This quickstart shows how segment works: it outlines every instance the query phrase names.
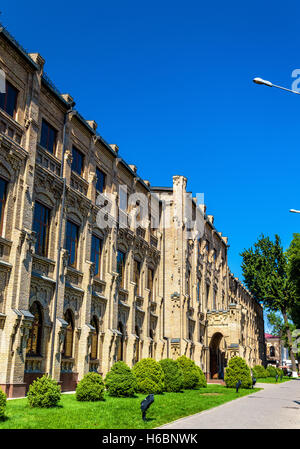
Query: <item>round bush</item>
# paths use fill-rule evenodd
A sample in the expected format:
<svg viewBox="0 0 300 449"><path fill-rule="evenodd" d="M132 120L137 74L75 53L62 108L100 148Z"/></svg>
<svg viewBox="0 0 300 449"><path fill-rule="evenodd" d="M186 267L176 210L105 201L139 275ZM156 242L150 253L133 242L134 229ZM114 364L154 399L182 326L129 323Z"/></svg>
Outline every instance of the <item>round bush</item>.
<svg viewBox="0 0 300 449"><path fill-rule="evenodd" d="M268 374L265 368L261 365L257 365L252 368L253 376L257 378L256 379L262 378L266 378L268 375Z"/></svg>
<svg viewBox="0 0 300 449"><path fill-rule="evenodd" d="M116 397L133 397L137 387L137 383L136 378L129 367L122 361L118 361L113 365L111 369L107 374L105 378L105 385L109 395Z"/></svg>
<svg viewBox="0 0 300 449"><path fill-rule="evenodd" d="M171 359L167 358L163 359L159 362L163 370L165 378L164 379L164 391L169 392L179 392L183 387L183 373L181 368L178 362Z"/></svg>
<svg viewBox="0 0 300 449"><path fill-rule="evenodd" d="M186 389L193 389L198 387L200 382L200 374L198 368L193 360L190 359L184 355L183 355L177 359L177 361L181 367L183 372L184 381L183 382L183 388Z"/></svg>
<svg viewBox="0 0 300 449"><path fill-rule="evenodd" d="M6 401L6 395L0 388L0 419L3 419L5 415Z"/></svg>
<svg viewBox="0 0 300 449"><path fill-rule="evenodd" d="M35 380L29 387L27 398L28 398L29 404L32 407L48 408L57 406L57 405L61 398L61 388L55 380L44 374L43 376Z"/></svg>
<svg viewBox="0 0 300 449"><path fill-rule="evenodd" d="M267 372L268 377L274 377L275 379L277 372L276 367L275 367L271 365L269 365L266 370Z"/></svg>
<svg viewBox="0 0 300 449"><path fill-rule="evenodd" d="M88 372L83 378L77 385L76 390L76 399L79 401L99 401L104 400L104 391L105 389L103 380L100 374L93 372Z"/></svg>
<svg viewBox="0 0 300 449"><path fill-rule="evenodd" d="M231 358L229 362L228 366L225 371L225 377L224 379L227 387L235 388L236 384L240 379L241 383L241 388L250 388L252 385L252 381L251 376L250 369L243 358L236 356Z"/></svg>
<svg viewBox="0 0 300 449"><path fill-rule="evenodd" d="M162 368L160 364L151 358L145 358L136 363L133 368L133 373L137 380L137 391L141 393L148 394L159 394L163 392L164 388L164 373Z"/></svg>
<svg viewBox="0 0 300 449"><path fill-rule="evenodd" d="M197 368L197 369L199 373L199 383L198 381L197 387L199 387L204 388L202 387L207 387L207 381L205 376L202 370L198 365Z"/></svg>
<svg viewBox="0 0 300 449"><path fill-rule="evenodd" d="M280 378L282 378L284 375L284 373L282 369L280 368L276 368L276 370Z"/></svg>

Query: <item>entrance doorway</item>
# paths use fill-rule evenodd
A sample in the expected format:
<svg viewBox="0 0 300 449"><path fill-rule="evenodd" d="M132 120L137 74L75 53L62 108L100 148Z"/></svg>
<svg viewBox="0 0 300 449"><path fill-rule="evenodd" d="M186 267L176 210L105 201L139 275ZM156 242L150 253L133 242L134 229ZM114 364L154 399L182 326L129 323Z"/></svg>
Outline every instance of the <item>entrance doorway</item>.
<svg viewBox="0 0 300 449"><path fill-rule="evenodd" d="M224 379L225 354L225 351L221 349L223 343L224 345L223 335L220 333L215 333L211 339L210 346L209 345L210 353L210 377L213 379Z"/></svg>

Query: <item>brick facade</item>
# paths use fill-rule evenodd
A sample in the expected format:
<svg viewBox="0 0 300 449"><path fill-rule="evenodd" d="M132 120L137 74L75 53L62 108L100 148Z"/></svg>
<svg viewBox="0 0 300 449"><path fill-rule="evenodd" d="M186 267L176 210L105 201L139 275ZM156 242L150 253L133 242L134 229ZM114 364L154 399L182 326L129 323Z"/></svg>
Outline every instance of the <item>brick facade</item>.
<svg viewBox="0 0 300 449"><path fill-rule="evenodd" d="M30 382L43 373L48 373L61 383L64 391L74 389L78 381L90 370L105 374L116 360L122 358L130 367L141 357L175 357L184 354L194 359L207 375L220 376L227 360L236 353L243 356L250 365L262 363L264 356L264 329L262 309L245 288L229 271L227 261L227 239L213 227L213 216L206 216L204 205L191 200L191 211L201 214L203 226L201 238L194 238L188 231L185 218L186 177L173 176L173 186L169 188L151 187L149 182L139 177L135 166L127 164L119 155L117 145L109 145L99 134L96 122L84 120L75 108L71 95L59 93L43 72L44 60L39 54L27 54L5 30L0 31L0 67L9 83L18 91L14 116L0 108L0 180L5 183L0 240L0 386L11 397L24 396ZM35 229L34 217L37 203L48 211L46 251L42 256L37 249L37 239L41 237ZM69 221L77 231L74 242L76 249L75 262L71 264L65 241ZM94 250L92 237L101 240L101 255L97 274L91 255ZM126 186L130 202L119 211L121 193L120 186ZM74 146L82 157L81 173L74 169ZM50 140L51 129L56 130L53 152L40 143ZM106 175L103 191L97 190L98 169ZM124 254L123 278L121 283L118 250ZM43 131L43 123L49 125L48 134ZM167 216L171 217L168 227L164 226Z"/></svg>

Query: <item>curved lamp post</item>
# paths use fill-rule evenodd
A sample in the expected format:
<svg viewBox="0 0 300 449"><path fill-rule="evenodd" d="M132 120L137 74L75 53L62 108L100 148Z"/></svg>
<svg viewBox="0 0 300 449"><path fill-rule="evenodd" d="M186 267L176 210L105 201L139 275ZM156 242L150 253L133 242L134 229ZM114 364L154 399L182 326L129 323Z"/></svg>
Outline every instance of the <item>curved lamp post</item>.
<svg viewBox="0 0 300 449"><path fill-rule="evenodd" d="M259 77L257 77L253 79L253 81L255 84L264 85L269 87L273 87L286 91L299 95L300 95L300 92L298 92L294 90L288 89L281 86L276 85L271 82L267 80L265 80ZM296 213L300 213L300 210L290 209L290 212ZM298 377L297 374L297 372L293 371L293 377Z"/></svg>

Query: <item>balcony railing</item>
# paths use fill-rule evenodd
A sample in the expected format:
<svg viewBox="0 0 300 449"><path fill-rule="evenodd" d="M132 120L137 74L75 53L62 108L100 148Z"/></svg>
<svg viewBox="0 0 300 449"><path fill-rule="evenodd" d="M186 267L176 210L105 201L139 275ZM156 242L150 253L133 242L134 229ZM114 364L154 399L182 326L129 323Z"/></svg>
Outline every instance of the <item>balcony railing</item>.
<svg viewBox="0 0 300 449"><path fill-rule="evenodd" d="M151 234L150 237L150 244L156 248L157 248L158 244L158 240L156 236L155 238L155 236Z"/></svg>
<svg viewBox="0 0 300 449"><path fill-rule="evenodd" d="M24 133L24 129L22 126L6 113L2 110L0 108L0 132L15 142L19 145L23 144L22 143L22 137Z"/></svg>
<svg viewBox="0 0 300 449"><path fill-rule="evenodd" d="M98 374L99 365L100 363L98 359L96 360L90 360L89 367L89 371L92 372L97 372Z"/></svg>
<svg viewBox="0 0 300 449"><path fill-rule="evenodd" d="M39 145L38 144L37 151L36 162L44 168L54 173L56 176L60 176L60 170L61 164L59 160L56 157L46 150Z"/></svg>
<svg viewBox="0 0 300 449"><path fill-rule="evenodd" d="M42 364L43 358L41 357L32 357L28 356L26 357L25 366L25 372L30 372L32 373L37 372L41 372L42 368Z"/></svg>
<svg viewBox="0 0 300 449"><path fill-rule="evenodd" d="M74 364L74 359L71 359L63 358L61 364L61 372L66 373L68 373L73 372Z"/></svg>
<svg viewBox="0 0 300 449"><path fill-rule="evenodd" d="M71 179L71 187L72 187L77 190L85 196L87 195L88 189L88 182L76 173L74 172L72 172Z"/></svg>
<svg viewBox="0 0 300 449"><path fill-rule="evenodd" d="M10 253L12 244L12 242L1 237L0 238L0 259L4 260L5 262L9 262Z"/></svg>
<svg viewBox="0 0 300 449"><path fill-rule="evenodd" d="M145 239L146 231L145 229L140 226L138 226L136 230L136 234L144 239Z"/></svg>

